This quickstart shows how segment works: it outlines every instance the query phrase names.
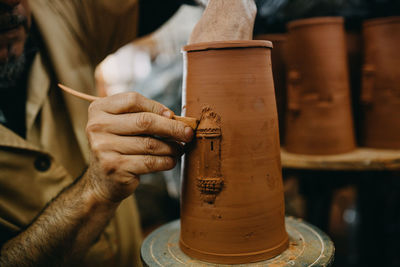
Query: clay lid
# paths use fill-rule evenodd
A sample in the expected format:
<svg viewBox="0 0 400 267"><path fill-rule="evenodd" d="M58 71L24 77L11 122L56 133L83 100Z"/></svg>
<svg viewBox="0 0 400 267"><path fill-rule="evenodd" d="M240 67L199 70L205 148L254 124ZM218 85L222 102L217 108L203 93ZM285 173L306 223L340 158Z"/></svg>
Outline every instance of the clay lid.
<svg viewBox="0 0 400 267"><path fill-rule="evenodd" d="M342 17L312 17L314 18L310 18L295 20L288 23L287 22L287 27L288 29L292 29L297 27L306 26L311 26L319 24L323 24L340 23L344 23L344 18Z"/></svg>
<svg viewBox="0 0 400 267"><path fill-rule="evenodd" d="M274 47L270 41L258 40L238 40L236 41L224 41L206 42L198 43L184 46L182 49L183 53L184 52L203 51L204 50L227 49L236 48L254 48L259 47L270 48Z"/></svg>
<svg viewBox="0 0 400 267"><path fill-rule="evenodd" d="M366 27L376 26L382 24L399 23L400 23L400 16L393 16L389 17L377 18L371 19L364 21L363 26Z"/></svg>

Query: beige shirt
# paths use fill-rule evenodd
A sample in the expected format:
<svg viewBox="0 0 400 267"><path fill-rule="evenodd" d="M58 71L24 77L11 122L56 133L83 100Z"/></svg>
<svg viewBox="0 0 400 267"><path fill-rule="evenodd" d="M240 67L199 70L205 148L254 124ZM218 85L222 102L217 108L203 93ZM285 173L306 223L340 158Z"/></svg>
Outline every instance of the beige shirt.
<svg viewBox="0 0 400 267"><path fill-rule="evenodd" d="M58 82L90 94L95 94L94 70L97 64L107 55L126 43L134 39L137 33L138 7L138 0L29 0L35 22L45 45L35 57L28 79L28 92L26 124L27 128L27 139L23 139L0 124L0 233L16 234L34 218L46 204L77 177L83 173L87 165L89 152L85 131L88 103L63 93L55 86ZM99 240L89 251L83 266L138 266L140 262L140 249L141 235L134 198L130 197L121 204L114 218L106 228Z"/></svg>

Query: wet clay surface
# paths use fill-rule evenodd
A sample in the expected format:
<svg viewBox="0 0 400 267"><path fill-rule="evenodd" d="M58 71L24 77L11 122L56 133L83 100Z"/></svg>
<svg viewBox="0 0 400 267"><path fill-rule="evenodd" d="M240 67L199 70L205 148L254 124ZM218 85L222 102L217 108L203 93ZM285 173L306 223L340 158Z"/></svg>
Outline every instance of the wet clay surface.
<svg viewBox="0 0 400 267"><path fill-rule="evenodd" d="M364 58L362 88L362 100L364 107L365 124L363 128L365 135L363 144L368 147L379 148L400 149L400 55L399 51L400 43L400 17L386 17L388 18L373 19L365 22L363 26L364 46Z"/></svg>
<svg viewBox="0 0 400 267"><path fill-rule="evenodd" d="M270 42L254 41L243 42L219 42L185 47L184 100L184 115L200 119L195 139L189 152L184 157L181 209L181 222L180 247L187 255L204 261L230 264L254 262L274 257L286 249L288 245L288 238L284 223L284 208L277 115L270 56Z"/></svg>
<svg viewBox="0 0 400 267"><path fill-rule="evenodd" d="M355 141L353 121L351 107L348 68L346 41L342 18L336 17L326 17L297 20L288 24L287 62L288 70L287 75L288 97L285 139L285 145L288 152L307 154L336 154L348 152L355 149Z"/></svg>

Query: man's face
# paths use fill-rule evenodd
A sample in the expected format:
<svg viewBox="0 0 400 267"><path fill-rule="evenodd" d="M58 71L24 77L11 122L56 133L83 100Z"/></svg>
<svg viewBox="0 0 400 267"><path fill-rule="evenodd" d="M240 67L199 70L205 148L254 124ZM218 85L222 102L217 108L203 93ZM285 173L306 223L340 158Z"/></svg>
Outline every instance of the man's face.
<svg viewBox="0 0 400 267"><path fill-rule="evenodd" d="M31 23L31 16L30 11L27 0L0 0L0 64L4 64L9 62L18 58L23 54L24 48L28 33Z"/></svg>

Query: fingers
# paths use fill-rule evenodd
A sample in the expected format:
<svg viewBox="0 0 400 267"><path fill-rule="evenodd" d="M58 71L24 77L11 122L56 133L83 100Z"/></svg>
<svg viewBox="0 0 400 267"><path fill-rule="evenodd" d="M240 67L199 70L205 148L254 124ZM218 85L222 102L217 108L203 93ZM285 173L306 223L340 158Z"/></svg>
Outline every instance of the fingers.
<svg viewBox="0 0 400 267"><path fill-rule="evenodd" d="M114 151L120 154L127 155L146 155L163 156L180 157L183 152L183 146L177 142L169 141L163 141L152 137L132 136L118 136L111 134L104 134L91 142L91 148L93 152L97 155L104 152Z"/></svg>
<svg viewBox="0 0 400 267"><path fill-rule="evenodd" d="M124 93L115 95L97 100L92 103L89 108L89 121L87 127L88 136L92 133L108 132L118 135L156 135L172 139L181 142L189 142L193 136L193 130L185 124L178 121L172 120L173 112L158 102L148 99L137 93L132 92L130 93Z"/></svg>
<svg viewBox="0 0 400 267"><path fill-rule="evenodd" d="M145 112L139 113L129 113L117 115L112 115L108 114L100 117L97 119L89 121L87 127L87 132L90 133L106 132L118 135L155 135L172 139L181 142L189 142L193 136L193 130L188 126L182 122L170 119L156 114Z"/></svg>
<svg viewBox="0 0 400 267"><path fill-rule="evenodd" d="M162 171L169 170L175 167L177 161L175 158L167 156L141 155L117 155L110 153L106 154L103 154L101 167L102 171L108 175L113 175L117 174L124 180L130 180L125 177L135 177L138 175Z"/></svg>
<svg viewBox="0 0 400 267"><path fill-rule="evenodd" d="M89 170L91 174L89 178L97 185L95 192L101 192L102 198L114 201L119 201L131 194L136 188L138 181L138 175L172 169L176 163L176 158L181 155L183 149L177 142L160 140L154 136L164 137L181 142L189 142L193 136L193 130L182 122L172 120L173 112L160 103L146 98L136 93L124 93L93 101L89 108L89 118L86 131L92 154Z"/></svg>
<svg viewBox="0 0 400 267"><path fill-rule="evenodd" d="M93 102L91 105L91 109L99 109L107 113L114 114L132 113L141 112L148 112L157 114L162 115L171 119L173 112L163 105L153 100L147 98L138 93L134 92L130 92L128 93L124 93L118 94L103 98Z"/></svg>
<svg viewBox="0 0 400 267"><path fill-rule="evenodd" d="M140 155L129 155L124 157L122 165L124 169L128 171L137 175L169 170L175 167L177 161L175 158L166 156Z"/></svg>

